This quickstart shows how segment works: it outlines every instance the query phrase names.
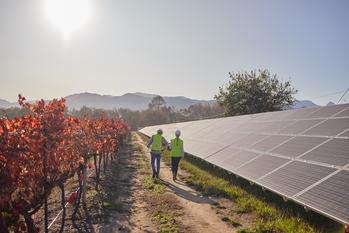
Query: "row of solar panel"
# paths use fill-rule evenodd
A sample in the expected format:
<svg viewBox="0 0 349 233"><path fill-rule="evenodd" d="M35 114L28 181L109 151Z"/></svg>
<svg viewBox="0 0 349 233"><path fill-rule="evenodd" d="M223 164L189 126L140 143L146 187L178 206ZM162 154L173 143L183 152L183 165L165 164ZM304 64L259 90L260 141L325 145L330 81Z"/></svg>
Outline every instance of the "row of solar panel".
<svg viewBox="0 0 349 233"><path fill-rule="evenodd" d="M234 133L250 133L267 134L290 135L300 135L323 136L329 137L332 136L345 137L349 137L349 132L344 129L343 125L349 125L349 117L344 118L321 120L317 119L309 120L300 120L277 122L265 122L261 123L257 122L235 122L230 119L219 119L215 125L212 125L207 128L203 128L206 124L206 122L200 122L185 126L186 131L191 132L186 137L195 136L201 132L193 130L196 128L200 128L204 132L218 133L224 135L229 132L227 131L232 129ZM230 125L229 129L225 128L224 125ZM179 123L178 126L180 128L181 125Z"/></svg>
<svg viewBox="0 0 349 233"><path fill-rule="evenodd" d="M322 125L322 131L317 130L319 137L284 135L268 135L261 131L243 134L236 131L247 122L240 119L235 121L235 117L171 124L162 126L165 138L170 139L176 129L182 129L186 152L204 159L213 164L231 172L302 204L344 223L349 222L349 164L349 139L341 134L348 133L349 123L349 118L335 119L336 124ZM286 116L295 116L310 111L319 115L310 114L310 117L340 115L349 113L349 105L334 106L312 109L305 109L283 112L256 114L253 118L262 118L268 115L278 118L277 115ZM321 126L317 120L298 120L293 125L285 126L298 132L308 130L312 127L311 121L314 125ZM159 126L143 128L142 133L151 136ZM263 129L257 124L255 128L249 126L253 130ZM343 138L335 138L330 136L340 134ZM273 123L263 128L273 127ZM294 129L302 125L298 131ZM337 125L334 129L330 129L333 125ZM279 123L274 123L276 129Z"/></svg>
<svg viewBox="0 0 349 233"><path fill-rule="evenodd" d="M284 111L280 112L270 112L257 114L245 115L234 119L239 120L245 119L261 121L279 121L283 120L304 119L334 118L349 117L349 110L345 108L347 108L346 103L341 105L337 105L329 106L321 108L305 108L301 109Z"/></svg>
<svg viewBox="0 0 349 233"><path fill-rule="evenodd" d="M210 161L215 159L223 162L227 157L228 159L232 153L240 151L243 157L244 151L251 151L257 153L267 153L271 155L279 156L289 158L297 158L327 164L330 166L344 166L349 163L349 158L348 154L349 148L349 139L345 138L329 138L302 136L287 136L273 135L269 136L260 134L230 134L223 138L218 136L218 138L212 133L206 136L204 134L196 139L185 137L187 129L183 131L183 139L185 139L187 147L191 150L192 153L203 158L212 157L208 159ZM171 138L171 135L163 135L168 138ZM175 128L166 132L175 131Z"/></svg>

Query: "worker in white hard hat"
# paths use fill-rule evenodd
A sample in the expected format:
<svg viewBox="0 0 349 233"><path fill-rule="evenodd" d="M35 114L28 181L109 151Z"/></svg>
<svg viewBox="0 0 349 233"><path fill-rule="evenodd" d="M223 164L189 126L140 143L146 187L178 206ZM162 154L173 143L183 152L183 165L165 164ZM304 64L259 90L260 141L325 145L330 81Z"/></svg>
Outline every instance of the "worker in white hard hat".
<svg viewBox="0 0 349 233"><path fill-rule="evenodd" d="M158 129L156 134L152 135L152 136L147 146L147 147L151 149L151 166L153 174L152 177L155 178L159 178L160 164L161 155L164 149L167 147L168 143L164 137L162 136L163 132L161 129Z"/></svg>
<svg viewBox="0 0 349 233"><path fill-rule="evenodd" d="M175 133L175 138L171 140L169 147L169 149L171 153L171 168L174 182L177 178L177 175L179 163L181 159L184 155L184 153L183 140L179 138L181 134L180 130L176 130Z"/></svg>

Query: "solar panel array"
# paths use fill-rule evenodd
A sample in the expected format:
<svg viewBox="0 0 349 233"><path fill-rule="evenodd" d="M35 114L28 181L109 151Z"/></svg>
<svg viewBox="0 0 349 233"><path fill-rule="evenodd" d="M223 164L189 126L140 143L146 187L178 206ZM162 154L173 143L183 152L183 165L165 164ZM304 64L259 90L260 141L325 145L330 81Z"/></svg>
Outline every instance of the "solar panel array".
<svg viewBox="0 0 349 233"><path fill-rule="evenodd" d="M213 119L170 124L158 126L146 127L139 131L150 137L160 127L164 132L164 137L168 140L174 137L175 129L181 130L186 152L233 173L280 195L312 209L337 221L345 224L349 224L349 104L291 110Z"/></svg>

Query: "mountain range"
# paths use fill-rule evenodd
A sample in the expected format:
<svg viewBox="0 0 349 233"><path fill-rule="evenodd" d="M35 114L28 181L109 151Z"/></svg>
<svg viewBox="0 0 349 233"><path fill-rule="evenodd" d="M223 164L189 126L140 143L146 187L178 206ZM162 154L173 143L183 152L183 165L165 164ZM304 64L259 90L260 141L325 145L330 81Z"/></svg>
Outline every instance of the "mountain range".
<svg viewBox="0 0 349 233"><path fill-rule="evenodd" d="M79 109L84 106L94 108L106 109L123 108L127 108L133 110L142 110L147 108L153 97L158 96L154 94L143 93L139 92L133 93L127 93L121 96L103 95L92 93L86 93L81 93L69 95L65 97L68 108L73 109ZM165 101L167 106L173 107L177 109L183 109L188 107L194 104L209 104L216 102L213 100L202 100L192 99L185 97L179 96L172 97L168 96L163 97ZM15 102L10 102L6 100L0 99L0 108L18 107L18 104Z"/></svg>
<svg viewBox="0 0 349 233"><path fill-rule="evenodd" d="M154 94L143 93L139 92L131 93L127 93L121 96L103 95L92 93L86 93L81 93L69 95L65 97L68 108L73 109L79 109L84 106L94 108L106 109L123 108L127 108L133 110L142 110L147 108L153 97L158 96ZM172 97L168 96L163 97L165 101L167 106L175 107L173 108L178 109L183 109L188 107L194 104L210 104L215 103L215 100L201 100L186 98L188 97L178 96ZM309 100L299 100L291 107L295 109L298 108L316 107L316 104ZM18 107L18 104L15 102L10 102L6 100L0 99L0 108Z"/></svg>

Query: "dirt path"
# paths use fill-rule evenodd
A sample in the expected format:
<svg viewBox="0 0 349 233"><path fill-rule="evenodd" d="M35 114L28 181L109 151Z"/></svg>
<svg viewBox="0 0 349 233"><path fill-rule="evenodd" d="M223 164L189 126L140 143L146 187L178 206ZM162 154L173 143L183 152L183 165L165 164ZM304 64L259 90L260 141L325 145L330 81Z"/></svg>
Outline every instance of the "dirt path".
<svg viewBox="0 0 349 233"><path fill-rule="evenodd" d="M193 189L189 187L183 182L179 180L175 182L172 179L172 175L169 167L162 162L161 161L160 176L162 182L166 185L170 192L174 194L178 204L182 207L183 212L183 216L181 218L182 223L192 232L235 232L237 231L226 223L222 221L216 213L216 210L211 206L216 202L209 198L202 196L197 192ZM135 135L133 143L141 146L144 152L148 151L145 145L145 143L138 134ZM145 154L149 157L149 152Z"/></svg>
<svg viewBox="0 0 349 233"><path fill-rule="evenodd" d="M140 178L142 176L139 161L139 157L143 155L140 152L135 146L131 136L131 141L129 141L120 153L117 161L113 163L109 173L106 178L105 183L105 192L109 197L108 199L111 204L110 210L105 210L110 213L105 223L100 226L96 232L104 233L119 232L156 232L156 227L152 222L147 210L144 200L144 191Z"/></svg>

